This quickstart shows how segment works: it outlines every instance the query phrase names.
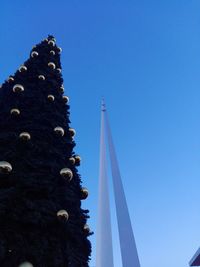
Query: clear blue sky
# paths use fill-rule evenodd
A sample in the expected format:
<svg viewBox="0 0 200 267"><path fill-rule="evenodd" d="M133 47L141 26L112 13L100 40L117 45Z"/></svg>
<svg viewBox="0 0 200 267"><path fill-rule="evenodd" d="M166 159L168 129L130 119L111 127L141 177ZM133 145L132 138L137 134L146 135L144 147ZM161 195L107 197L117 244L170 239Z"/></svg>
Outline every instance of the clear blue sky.
<svg viewBox="0 0 200 267"><path fill-rule="evenodd" d="M23 0L13 1L1 0L0 7L0 78L2 82L11 74L27 59L31 47L49 34L55 35L58 44L63 48L62 59L63 72L67 93L70 97L72 126L76 129L76 152L82 156L83 162L79 169L83 180L83 185L89 188L90 196L83 205L90 209L91 218L89 222L92 230L96 230L99 147L100 109L101 96L105 97L109 113L112 130L122 174L124 187L126 194L142 267L186 267L190 259L200 245L200 109L200 0L132 0L98 1L84 0L31 1ZM113 212L113 230L115 266L121 267L115 217ZM92 237L93 251L91 266L95 266L95 236ZM113 206L113 197L111 193L111 203Z"/></svg>

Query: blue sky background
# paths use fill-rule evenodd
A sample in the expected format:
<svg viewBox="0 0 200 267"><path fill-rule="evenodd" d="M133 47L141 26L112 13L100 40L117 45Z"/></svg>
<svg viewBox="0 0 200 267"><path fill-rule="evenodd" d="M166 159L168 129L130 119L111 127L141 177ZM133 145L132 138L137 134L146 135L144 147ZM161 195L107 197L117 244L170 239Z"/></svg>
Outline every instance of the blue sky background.
<svg viewBox="0 0 200 267"><path fill-rule="evenodd" d="M92 230L96 231L99 154L100 110L101 96L105 97L109 113L110 121L121 170L130 213L142 267L181 267L188 266L188 262L200 245L200 107L200 0L170 0L166 1L154 0L110 0L104 1L56 0L33 1L21 0L16 1L0 0L0 81L4 81L9 75L14 73L20 64L28 58L31 47L49 34L55 35L58 44L63 48L62 61L66 92L70 97L72 126L77 130L76 150L83 158L82 165L79 169L83 180L83 185L88 187L91 196L84 203L84 207L89 208L91 217L89 223ZM115 267L121 267L114 208L112 209ZM95 266L95 235L91 238L93 247L91 267ZM114 205L112 193L110 205Z"/></svg>

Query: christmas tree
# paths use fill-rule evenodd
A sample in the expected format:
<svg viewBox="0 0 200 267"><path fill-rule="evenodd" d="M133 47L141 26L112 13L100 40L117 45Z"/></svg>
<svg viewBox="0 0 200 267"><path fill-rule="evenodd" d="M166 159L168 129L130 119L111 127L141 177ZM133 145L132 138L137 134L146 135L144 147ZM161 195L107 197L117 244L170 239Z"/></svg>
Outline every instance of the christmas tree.
<svg viewBox="0 0 200 267"><path fill-rule="evenodd" d="M54 36L50 36L33 48L27 61L19 67L15 75L9 77L1 87L0 92L0 267L81 267L88 266L91 251L91 247L88 237L91 233L87 224L88 210L81 209L81 201L87 197L88 193L87 189L81 186L81 180L77 170L81 158L72 151L75 145L74 138L75 130L70 127L68 97L63 95L64 91L60 59L61 48L56 45Z"/></svg>

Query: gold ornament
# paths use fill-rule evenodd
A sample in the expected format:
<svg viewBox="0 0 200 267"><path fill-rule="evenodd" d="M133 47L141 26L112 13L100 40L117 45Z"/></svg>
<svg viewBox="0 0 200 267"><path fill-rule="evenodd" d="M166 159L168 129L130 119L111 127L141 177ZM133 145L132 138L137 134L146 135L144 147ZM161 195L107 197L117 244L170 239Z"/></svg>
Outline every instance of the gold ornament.
<svg viewBox="0 0 200 267"><path fill-rule="evenodd" d="M24 88L21 84L17 84L13 86L13 92L20 92L24 91Z"/></svg>
<svg viewBox="0 0 200 267"><path fill-rule="evenodd" d="M38 52L34 51L31 53L31 57L33 58L38 56L40 54Z"/></svg>
<svg viewBox="0 0 200 267"><path fill-rule="evenodd" d="M86 233L90 233L90 229L88 225L86 223L84 226L84 230Z"/></svg>
<svg viewBox="0 0 200 267"><path fill-rule="evenodd" d="M63 168L62 170L61 168L60 175L66 179L66 180L71 181L73 177L73 173L72 172L69 168Z"/></svg>
<svg viewBox="0 0 200 267"><path fill-rule="evenodd" d="M50 53L51 55L55 55L55 51L51 50Z"/></svg>
<svg viewBox="0 0 200 267"><path fill-rule="evenodd" d="M75 158L74 157L70 157L69 160L70 163L74 165L75 163Z"/></svg>
<svg viewBox="0 0 200 267"><path fill-rule="evenodd" d="M69 219L69 215L67 211L65 210L60 210L57 212L57 216L59 220L66 221Z"/></svg>
<svg viewBox="0 0 200 267"><path fill-rule="evenodd" d="M10 173L12 171L12 167L10 163L5 161L0 161L0 173L5 173L3 174Z"/></svg>
<svg viewBox="0 0 200 267"><path fill-rule="evenodd" d="M60 47L58 47L58 52L61 53L62 52L62 48Z"/></svg>
<svg viewBox="0 0 200 267"><path fill-rule="evenodd" d="M54 129L55 133L61 136L64 136L64 132L65 133L63 128L58 126L59 127L55 127Z"/></svg>
<svg viewBox="0 0 200 267"><path fill-rule="evenodd" d="M40 75L37 77L41 80L45 80L45 76L44 75Z"/></svg>
<svg viewBox="0 0 200 267"><path fill-rule="evenodd" d="M69 128L69 133L72 138L74 137L76 133L75 129L71 128Z"/></svg>
<svg viewBox="0 0 200 267"><path fill-rule="evenodd" d="M17 267L35 267L29 262L24 262L22 263Z"/></svg>
<svg viewBox="0 0 200 267"><path fill-rule="evenodd" d="M19 72L23 72L27 71L27 67L23 65L19 67Z"/></svg>
<svg viewBox="0 0 200 267"><path fill-rule="evenodd" d="M49 99L52 103L54 101L55 97L52 95L48 95L48 101Z"/></svg>
<svg viewBox="0 0 200 267"><path fill-rule="evenodd" d="M69 97L67 96L62 96L63 99L65 103L68 103L69 101Z"/></svg>
<svg viewBox="0 0 200 267"><path fill-rule="evenodd" d="M13 82L14 80L14 79L11 75L7 80L7 82Z"/></svg>
<svg viewBox="0 0 200 267"><path fill-rule="evenodd" d="M64 93L64 87L63 84L60 88L61 93Z"/></svg>
<svg viewBox="0 0 200 267"><path fill-rule="evenodd" d="M49 62L48 65L50 68L55 69L56 67L54 63L53 62Z"/></svg>
<svg viewBox="0 0 200 267"><path fill-rule="evenodd" d="M61 69L59 68L57 68L58 73L60 74L61 73Z"/></svg>
<svg viewBox="0 0 200 267"><path fill-rule="evenodd" d="M87 198L89 193L87 189L88 188L83 187L81 190L81 199L86 199Z"/></svg>
<svg viewBox="0 0 200 267"><path fill-rule="evenodd" d="M16 116L20 114L20 110L15 108L13 109L11 109L10 112L11 114Z"/></svg>
<svg viewBox="0 0 200 267"><path fill-rule="evenodd" d="M24 141L27 141L31 139L31 135L27 132L22 132L22 134L21 132L19 136L20 138L21 139Z"/></svg>
<svg viewBox="0 0 200 267"><path fill-rule="evenodd" d="M55 42L53 40L49 40L51 41L48 41L48 44L54 46L55 46Z"/></svg>
<svg viewBox="0 0 200 267"><path fill-rule="evenodd" d="M75 161L77 165L79 165L81 161L81 157L78 155L75 156Z"/></svg>

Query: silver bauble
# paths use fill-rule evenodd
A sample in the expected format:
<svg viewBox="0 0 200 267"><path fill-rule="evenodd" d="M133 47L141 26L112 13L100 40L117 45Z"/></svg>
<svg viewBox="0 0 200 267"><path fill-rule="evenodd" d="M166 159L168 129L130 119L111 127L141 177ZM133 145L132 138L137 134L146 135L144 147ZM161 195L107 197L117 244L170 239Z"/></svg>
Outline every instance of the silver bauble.
<svg viewBox="0 0 200 267"><path fill-rule="evenodd" d="M62 52L62 48L60 47L58 47L58 52L61 53Z"/></svg>
<svg viewBox="0 0 200 267"><path fill-rule="evenodd" d="M87 233L90 233L90 228L87 223L86 225L85 223L84 227L84 231Z"/></svg>
<svg viewBox="0 0 200 267"><path fill-rule="evenodd" d="M49 40L51 41L48 41L48 44L54 46L55 46L55 42L53 40Z"/></svg>
<svg viewBox="0 0 200 267"><path fill-rule="evenodd" d="M45 76L44 75L40 75L37 77L41 80L45 80Z"/></svg>
<svg viewBox="0 0 200 267"><path fill-rule="evenodd" d="M27 67L24 65L23 65L19 67L19 72L23 72L27 71Z"/></svg>
<svg viewBox="0 0 200 267"><path fill-rule="evenodd" d="M22 132L22 134L21 132L19 136L21 140L26 141L30 140L31 139L31 135L27 132Z"/></svg>
<svg viewBox="0 0 200 267"><path fill-rule="evenodd" d="M64 132L65 133L63 128L58 126L54 128L54 132L59 135L62 136L64 136Z"/></svg>
<svg viewBox="0 0 200 267"><path fill-rule="evenodd" d="M55 51L51 50L50 53L51 55L55 55Z"/></svg>
<svg viewBox="0 0 200 267"><path fill-rule="evenodd" d="M60 175L68 181L71 181L73 177L73 175L72 171L68 168L63 168L62 170L61 168Z"/></svg>
<svg viewBox="0 0 200 267"><path fill-rule="evenodd" d="M10 173L12 171L12 167L10 163L6 161L0 161L0 173Z"/></svg>
<svg viewBox="0 0 200 267"><path fill-rule="evenodd" d="M19 115L20 115L20 110L16 108L12 109L10 111L11 114L16 116Z"/></svg>
<svg viewBox="0 0 200 267"><path fill-rule="evenodd" d="M13 86L13 92L20 92L24 91L24 88L21 84L17 84Z"/></svg>
<svg viewBox="0 0 200 267"><path fill-rule="evenodd" d="M73 166L75 163L75 158L74 157L70 157L69 160L69 161Z"/></svg>
<svg viewBox="0 0 200 267"><path fill-rule="evenodd" d="M88 188L83 187L81 190L81 199L86 199L87 198L89 193L87 189Z"/></svg>
<svg viewBox="0 0 200 267"><path fill-rule="evenodd" d="M66 221L69 219L69 215L67 211L65 210L60 210L57 212L57 216L59 220Z"/></svg>
<svg viewBox="0 0 200 267"><path fill-rule="evenodd" d="M38 56L40 54L38 52L34 51L31 53L31 57L33 58Z"/></svg>
<svg viewBox="0 0 200 267"><path fill-rule="evenodd" d="M56 67L56 66L53 62L49 62L48 65L51 69L55 69Z"/></svg>
<svg viewBox="0 0 200 267"><path fill-rule="evenodd" d="M14 80L14 79L11 75L7 80L7 82L13 82Z"/></svg>
<svg viewBox="0 0 200 267"><path fill-rule="evenodd" d="M63 99L65 103L68 103L69 101L69 97L67 96L62 96Z"/></svg>
<svg viewBox="0 0 200 267"><path fill-rule="evenodd" d="M61 73L61 69L59 68L56 69L59 74Z"/></svg>
<svg viewBox="0 0 200 267"><path fill-rule="evenodd" d="M69 133L71 137L74 137L76 133L75 129L71 128L69 128Z"/></svg>
<svg viewBox="0 0 200 267"><path fill-rule="evenodd" d="M52 95L48 95L48 100L52 102L54 101L55 97Z"/></svg>
<svg viewBox="0 0 200 267"><path fill-rule="evenodd" d="M81 161L81 157L78 155L76 155L75 158L75 162L78 166L79 165Z"/></svg>

